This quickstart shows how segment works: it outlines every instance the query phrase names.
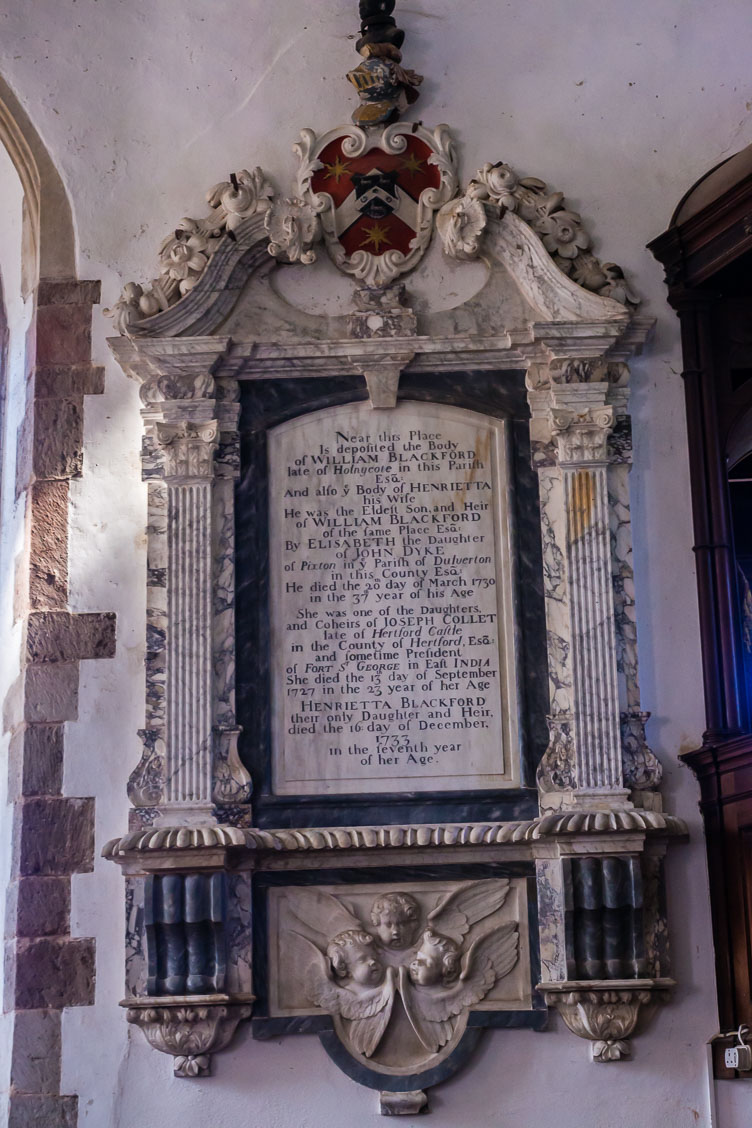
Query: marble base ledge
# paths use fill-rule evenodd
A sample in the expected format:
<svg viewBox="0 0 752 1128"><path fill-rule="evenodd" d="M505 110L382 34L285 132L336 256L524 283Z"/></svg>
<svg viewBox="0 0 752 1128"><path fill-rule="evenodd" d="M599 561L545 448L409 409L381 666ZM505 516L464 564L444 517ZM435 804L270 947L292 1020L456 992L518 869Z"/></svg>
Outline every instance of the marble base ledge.
<svg viewBox="0 0 752 1128"><path fill-rule="evenodd" d="M141 1028L152 1047L173 1057L175 1077L190 1078L208 1075L211 1071L211 1055L222 1050L228 1046L240 1021L251 1016L253 996L208 995L204 996L163 996L127 998L119 1004L125 1008L128 1022Z"/></svg>
<svg viewBox="0 0 752 1128"><path fill-rule="evenodd" d="M412 1116L429 1111L427 1094L422 1090L395 1092L382 1091L379 1095L379 1111L382 1116Z"/></svg>
<svg viewBox="0 0 752 1128"><path fill-rule="evenodd" d="M540 983L537 989L541 991L548 1006L555 1006L570 1031L578 1036L591 1042L592 1060L601 1063L617 1061L631 1057L631 1044L629 1040L639 1023L645 1023L658 1004L667 1003L675 983L670 979L635 979L631 980L583 980L554 983Z"/></svg>

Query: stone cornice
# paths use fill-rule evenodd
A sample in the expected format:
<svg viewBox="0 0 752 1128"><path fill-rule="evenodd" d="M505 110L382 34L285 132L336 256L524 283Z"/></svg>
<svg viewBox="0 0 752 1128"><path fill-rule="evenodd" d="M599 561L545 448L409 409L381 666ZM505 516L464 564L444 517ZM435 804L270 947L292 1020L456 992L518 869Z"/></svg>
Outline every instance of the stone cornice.
<svg viewBox="0 0 752 1128"><path fill-rule="evenodd" d="M530 844L563 836L652 835L663 837L685 837L689 831L682 819L659 812L633 809L609 811L567 811L530 820L489 823L411 824L380 826L275 829L239 828L225 825L161 827L135 831L107 842L102 851L102 856L121 865L161 868L150 860L182 857L186 866L195 866L201 853L211 855L219 866L225 853L262 855L272 853L376 851L394 849L424 850L436 847L467 847ZM169 860L170 869L177 863Z"/></svg>

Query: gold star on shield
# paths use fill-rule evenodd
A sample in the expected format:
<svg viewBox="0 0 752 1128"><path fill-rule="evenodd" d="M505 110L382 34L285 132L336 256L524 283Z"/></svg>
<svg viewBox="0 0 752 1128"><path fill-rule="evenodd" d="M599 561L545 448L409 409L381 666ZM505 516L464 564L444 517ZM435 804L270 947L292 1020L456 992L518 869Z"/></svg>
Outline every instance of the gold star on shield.
<svg viewBox="0 0 752 1128"><path fill-rule="evenodd" d="M350 168L349 164L343 161L339 155L333 164L324 164L325 169L327 170L326 179L334 178L336 183L339 184L340 179L348 173Z"/></svg>
<svg viewBox="0 0 752 1128"><path fill-rule="evenodd" d="M415 153L412 153L402 161L402 168L412 176L414 176L423 171L424 161L425 160L419 159Z"/></svg>
<svg viewBox="0 0 752 1128"><path fill-rule="evenodd" d="M374 224L371 228L364 228L366 237L361 244L361 247L365 247L367 244L372 243L374 248L375 254L379 252L381 244L388 242L388 234L386 230L378 224Z"/></svg>

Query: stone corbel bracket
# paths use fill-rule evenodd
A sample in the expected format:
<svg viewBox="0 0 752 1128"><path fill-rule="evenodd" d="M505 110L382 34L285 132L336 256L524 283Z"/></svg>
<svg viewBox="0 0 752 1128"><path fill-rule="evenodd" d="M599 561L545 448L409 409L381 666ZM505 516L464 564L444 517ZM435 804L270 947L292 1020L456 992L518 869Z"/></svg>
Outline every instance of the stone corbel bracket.
<svg viewBox="0 0 752 1128"><path fill-rule="evenodd" d="M556 1008L570 1031L578 1036L591 1042L592 1061L602 1063L618 1061L631 1056L630 1037L658 1005L669 1001L674 980L665 978L656 980L573 981L560 983L540 983L538 987L548 1005Z"/></svg>
<svg viewBox="0 0 752 1128"><path fill-rule="evenodd" d="M211 1070L211 1055L227 1047L234 1035L239 1022L251 1016L253 997L234 998L226 995L199 996L131 998L122 1001L120 1005L125 1008L128 1022L140 1028L153 1048L173 1057L175 1077L192 1078L208 1075Z"/></svg>

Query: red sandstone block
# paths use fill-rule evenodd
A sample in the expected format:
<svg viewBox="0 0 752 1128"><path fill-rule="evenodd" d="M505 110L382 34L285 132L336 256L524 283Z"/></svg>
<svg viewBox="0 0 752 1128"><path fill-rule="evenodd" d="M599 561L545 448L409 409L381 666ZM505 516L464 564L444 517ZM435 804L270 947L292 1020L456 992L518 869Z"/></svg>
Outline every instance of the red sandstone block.
<svg viewBox="0 0 752 1128"><path fill-rule="evenodd" d="M8 1109L9 1114L8 1128L76 1128L78 1121L78 1096L63 1096L13 1093L10 1098Z"/></svg>
<svg viewBox="0 0 752 1128"><path fill-rule="evenodd" d="M54 723L77 719L79 669L77 662L59 662L54 664L31 665L26 668L24 680L24 720L31 723L42 722Z"/></svg>
<svg viewBox="0 0 752 1128"><path fill-rule="evenodd" d="M36 482L31 489L31 526L29 600L32 608L61 608L66 605L68 592L68 506L69 486L67 480Z"/></svg>
<svg viewBox="0 0 752 1128"><path fill-rule="evenodd" d="M27 621L26 644L27 661L34 664L63 662L114 657L116 645L116 617L114 613L86 613L74 614L63 611L35 611L30 613Z"/></svg>
<svg viewBox="0 0 752 1128"><path fill-rule="evenodd" d="M25 876L9 884L6 913L6 931L13 932L19 938L34 938L46 936L67 936L70 931L70 878L66 876Z"/></svg>
<svg viewBox="0 0 752 1128"><path fill-rule="evenodd" d="M95 988L95 941L91 938L42 938L18 941L16 947L15 1008L28 1010L50 1008L56 1009L69 1006L88 1006L93 1004Z"/></svg>
<svg viewBox="0 0 752 1128"><path fill-rule="evenodd" d="M62 786L64 746L64 730L61 724L21 724L14 732L9 743L9 801L14 802L19 798L33 796L56 796L61 794Z"/></svg>
<svg viewBox="0 0 752 1128"><path fill-rule="evenodd" d="M97 280L86 280L66 279L62 280L48 279L40 279L37 291L37 306L58 304L89 305L99 304L101 291L101 282Z"/></svg>
<svg viewBox="0 0 752 1128"><path fill-rule="evenodd" d="M17 854L17 872L19 876L55 876L92 871L94 863L94 798L33 797L17 802L14 813Z"/></svg>
<svg viewBox="0 0 752 1128"><path fill-rule="evenodd" d="M53 365L38 365L35 371L34 395L36 399L70 397L80 397L85 395L102 394L104 390L104 367L90 364L68 365Z"/></svg>
<svg viewBox="0 0 752 1128"><path fill-rule="evenodd" d="M34 473L37 479L61 479L80 476L83 464L83 399L46 398L36 400L34 410L34 435L32 456Z"/></svg>
<svg viewBox="0 0 752 1128"><path fill-rule="evenodd" d="M37 329L36 344L36 359L38 365L64 365L83 364L89 362L91 357L91 307L87 305L47 305L38 307L36 318Z"/></svg>

